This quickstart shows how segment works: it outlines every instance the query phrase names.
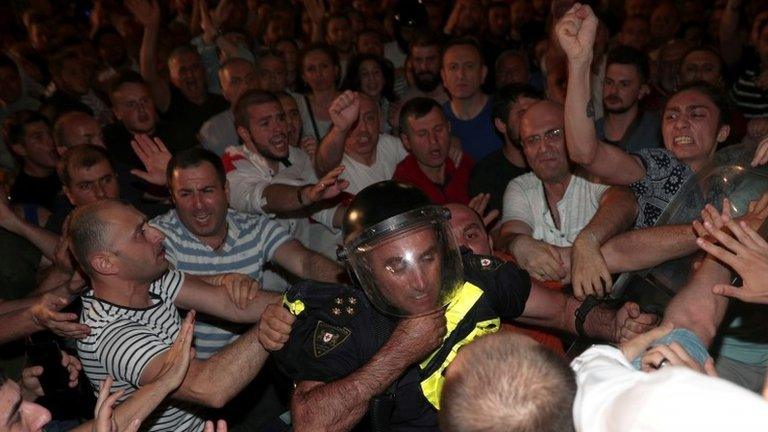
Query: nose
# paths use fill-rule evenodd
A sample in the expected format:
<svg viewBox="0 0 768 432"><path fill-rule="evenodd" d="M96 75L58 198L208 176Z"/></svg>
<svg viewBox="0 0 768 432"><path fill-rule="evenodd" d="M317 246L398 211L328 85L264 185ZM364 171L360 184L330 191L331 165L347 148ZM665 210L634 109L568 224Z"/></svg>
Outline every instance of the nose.
<svg viewBox="0 0 768 432"><path fill-rule="evenodd" d="M28 430L33 432L42 431L44 426L50 422L51 418L50 412L45 408L37 404L29 402L22 402L20 409L22 417L22 420Z"/></svg>
<svg viewBox="0 0 768 432"><path fill-rule="evenodd" d="M95 187L94 185L95 191L95 195L98 200L103 200L106 196L105 189L103 185L98 182L95 182Z"/></svg>
<svg viewBox="0 0 768 432"><path fill-rule="evenodd" d="M199 194L194 194L193 199L193 204L196 210L197 208L198 210L203 208L203 203L201 198Z"/></svg>
<svg viewBox="0 0 768 432"><path fill-rule="evenodd" d="M428 283L424 270L417 265L412 268L409 273L408 281L408 285L410 290L422 293L427 291L427 287Z"/></svg>

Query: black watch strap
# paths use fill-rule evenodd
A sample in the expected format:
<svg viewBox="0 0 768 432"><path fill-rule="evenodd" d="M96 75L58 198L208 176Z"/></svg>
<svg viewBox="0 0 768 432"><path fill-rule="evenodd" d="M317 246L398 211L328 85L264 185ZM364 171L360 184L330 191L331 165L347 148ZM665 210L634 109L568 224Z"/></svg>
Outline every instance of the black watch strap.
<svg viewBox="0 0 768 432"><path fill-rule="evenodd" d="M575 312L575 327L578 335L583 337L587 337L584 328L584 324L588 315L594 307L600 303L599 299L593 295L588 295L583 302Z"/></svg>

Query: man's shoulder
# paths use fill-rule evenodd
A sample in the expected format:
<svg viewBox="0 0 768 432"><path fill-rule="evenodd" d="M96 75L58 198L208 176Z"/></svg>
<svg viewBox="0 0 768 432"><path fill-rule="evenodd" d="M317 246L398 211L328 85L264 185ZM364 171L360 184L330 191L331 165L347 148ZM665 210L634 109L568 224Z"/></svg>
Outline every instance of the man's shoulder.
<svg viewBox="0 0 768 432"><path fill-rule="evenodd" d="M254 167L254 164L249 160L243 145L237 145L228 147L227 147L221 157L226 173L233 172L239 170L246 169L250 167Z"/></svg>
<svg viewBox="0 0 768 432"><path fill-rule="evenodd" d="M541 187L542 182L533 172L529 172L513 178L514 179L510 180L509 185L513 185L521 188L524 190Z"/></svg>
<svg viewBox="0 0 768 432"><path fill-rule="evenodd" d="M328 382L339 379L355 371L367 361L378 349L372 322L380 315L374 310L363 293L359 290L347 285L304 281L290 288L284 296L284 304L297 318L293 326L289 340L283 349L275 353L278 363L285 372L295 380L307 380Z"/></svg>

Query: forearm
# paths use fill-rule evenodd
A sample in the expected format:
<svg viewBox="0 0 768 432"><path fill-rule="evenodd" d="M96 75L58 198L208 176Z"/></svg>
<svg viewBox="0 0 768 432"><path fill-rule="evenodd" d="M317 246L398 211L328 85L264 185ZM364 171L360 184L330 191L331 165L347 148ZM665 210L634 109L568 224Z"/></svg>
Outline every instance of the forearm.
<svg viewBox="0 0 768 432"><path fill-rule="evenodd" d="M312 253L308 261L309 263L307 271L308 278L314 280L324 282L339 282L344 273L342 267L335 262L318 253Z"/></svg>
<svg viewBox="0 0 768 432"><path fill-rule="evenodd" d="M315 156L315 170L318 178L322 178L330 171L335 168L341 163L344 153L344 141L348 132L340 129L334 124L319 144Z"/></svg>
<svg viewBox="0 0 768 432"><path fill-rule="evenodd" d="M600 249L610 272L615 273L645 269L669 260L685 256L697 251L696 236L691 225L667 225L624 232L608 240Z"/></svg>
<svg viewBox="0 0 768 432"><path fill-rule="evenodd" d="M575 312L583 303L572 296L540 287L535 284L531 286L531 291L523 315L517 320L525 324L551 328L573 334L577 334L575 322ZM584 324L584 331L589 337L605 340L614 341L613 328L615 312L596 305L590 312Z"/></svg>
<svg viewBox="0 0 768 432"><path fill-rule="evenodd" d="M265 213L277 214L297 211L302 209L307 205L311 204L306 195L306 191L304 186L298 186L276 183L272 183L264 189L263 195L266 201L262 208ZM300 202L299 200L299 194L302 194Z"/></svg>
<svg viewBox="0 0 768 432"><path fill-rule="evenodd" d="M636 217L638 208L635 196L630 190L624 187L613 186L607 189L601 198L599 206L595 214L589 222L576 237L576 241L586 240L597 245L601 245L609 239L617 234L626 230L631 227Z"/></svg>
<svg viewBox="0 0 768 432"><path fill-rule="evenodd" d="M252 381L261 369L268 356L268 352L260 344L257 337L257 326L253 327L234 342L218 352L206 361L194 363L182 384L181 389L174 393L173 397L217 408L222 407Z"/></svg>
<svg viewBox="0 0 768 432"><path fill-rule="evenodd" d="M564 107L565 111L565 127L566 143L570 159L581 165L588 165L594 162L598 152L599 144L596 134L593 119L588 116L588 107L591 99L590 86L591 73L590 68L590 62L580 62L576 64L569 61L568 65L569 69L568 82Z"/></svg>
<svg viewBox="0 0 768 432"><path fill-rule="evenodd" d="M714 284L730 282L731 272L720 264L711 256L707 256L699 268L695 270L690 280L671 300L664 313L664 323L671 322L677 327L682 327L692 331L699 337L706 346L710 345L725 314L728 304L728 298L711 293Z"/></svg>
<svg viewBox="0 0 768 432"><path fill-rule="evenodd" d="M159 28L152 26L144 27L144 33L142 39L140 53L140 71L142 76L147 82L150 88L151 93L158 109L163 112L167 109L170 102L170 90L167 83L159 74L157 68L157 49L159 34Z"/></svg>
<svg viewBox="0 0 768 432"><path fill-rule="evenodd" d="M20 339L36 332L45 329L36 323L32 317L29 308L23 308L14 310L0 315L0 345L16 340ZM0 305L3 305L7 302L4 302Z"/></svg>
<svg viewBox="0 0 768 432"><path fill-rule="evenodd" d="M384 392L391 383L403 374L409 363L400 355L402 348L388 342L367 364L345 378L325 384L319 385L305 392L295 391L292 403L292 412L296 430L318 431L335 430L348 430L358 423L367 410L369 402L373 397Z"/></svg>
<svg viewBox="0 0 768 432"><path fill-rule="evenodd" d="M54 256L59 240L59 236L45 229L22 220L18 219L16 223L8 224L4 228L26 239L42 252L45 257L51 261L54 261Z"/></svg>

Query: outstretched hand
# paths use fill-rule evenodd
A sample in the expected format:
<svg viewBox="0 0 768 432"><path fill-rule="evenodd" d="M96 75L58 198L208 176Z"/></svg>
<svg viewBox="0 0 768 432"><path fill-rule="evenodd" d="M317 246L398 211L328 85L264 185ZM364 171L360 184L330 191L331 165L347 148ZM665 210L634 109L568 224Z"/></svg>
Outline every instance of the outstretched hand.
<svg viewBox="0 0 768 432"><path fill-rule="evenodd" d="M305 192L308 204L309 203L316 203L323 200L334 198L344 191L349 185L349 181L338 178L343 172L345 167L340 165L329 172L314 185L307 187Z"/></svg>
<svg viewBox="0 0 768 432"><path fill-rule="evenodd" d="M486 228L490 228L491 224L500 214L499 210L494 209L486 213L486 209L490 201L490 193L480 193L475 196L469 201L468 206L469 207L482 217L483 224Z"/></svg>
<svg viewBox="0 0 768 432"><path fill-rule="evenodd" d="M598 20L590 6L576 3L571 8L557 23L555 27L555 32L561 47L571 63L590 64L592 60L593 50L593 45L595 41L598 24Z"/></svg>
<svg viewBox="0 0 768 432"><path fill-rule="evenodd" d="M171 158L171 154L161 139L157 138L152 138L145 134L140 134L135 136L131 142L131 146L135 153L139 158L147 171L143 171L136 169L132 169L131 174L151 184L161 186L165 186L167 182L167 167Z"/></svg>

